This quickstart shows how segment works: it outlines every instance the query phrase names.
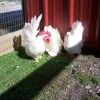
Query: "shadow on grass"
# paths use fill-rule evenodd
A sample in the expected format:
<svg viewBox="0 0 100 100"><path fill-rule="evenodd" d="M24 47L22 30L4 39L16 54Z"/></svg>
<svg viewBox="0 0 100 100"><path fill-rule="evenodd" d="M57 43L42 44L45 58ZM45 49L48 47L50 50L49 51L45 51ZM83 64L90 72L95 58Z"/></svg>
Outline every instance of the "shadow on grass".
<svg viewBox="0 0 100 100"><path fill-rule="evenodd" d="M25 53L25 48L21 46L22 47L20 47L17 49L14 50L18 52L17 55L18 56L23 59L34 59L30 57Z"/></svg>
<svg viewBox="0 0 100 100"><path fill-rule="evenodd" d="M65 69L65 66L68 66L73 60L69 58L64 54L62 54L58 56L53 58L52 59L48 61L43 65L33 72L20 82L14 86L7 90L7 91L0 95L0 100L31 100L35 97L42 91L43 87L44 87L54 78L64 69ZM23 49L17 54L21 56L20 57L24 58L26 57L23 52L24 49Z"/></svg>

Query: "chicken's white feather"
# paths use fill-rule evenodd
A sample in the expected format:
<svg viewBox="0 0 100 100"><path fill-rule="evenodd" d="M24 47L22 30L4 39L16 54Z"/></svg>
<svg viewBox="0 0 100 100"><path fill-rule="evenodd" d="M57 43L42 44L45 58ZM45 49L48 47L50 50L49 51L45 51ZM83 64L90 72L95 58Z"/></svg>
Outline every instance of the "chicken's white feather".
<svg viewBox="0 0 100 100"><path fill-rule="evenodd" d="M34 40L32 39L36 38L35 33L34 35L30 24L31 23L25 23L25 25L23 29L24 38L24 42L28 42Z"/></svg>
<svg viewBox="0 0 100 100"><path fill-rule="evenodd" d="M51 33L50 42L49 44L45 44L46 48L46 53L47 51L49 55L53 57L58 55L58 52L59 54L61 50L63 45L63 41L62 40L59 32L57 28L56 29L54 28L50 25L49 26L45 26L44 29L45 33L47 31Z"/></svg>
<svg viewBox="0 0 100 100"><path fill-rule="evenodd" d="M38 60L45 51L45 47L44 43L43 38L42 36L38 37L37 38L30 42L25 43L25 51L27 55L35 59L36 60Z"/></svg>
<svg viewBox="0 0 100 100"><path fill-rule="evenodd" d="M25 23L25 25L23 31L24 37L24 41L25 51L27 55L35 59L36 60L38 60L45 51L45 47L43 39L44 36L40 36L38 37L36 36L38 32L38 30L37 30L39 26L42 16L42 13L36 20L36 16L33 16L35 17L31 19L31 23Z"/></svg>
<svg viewBox="0 0 100 100"><path fill-rule="evenodd" d="M77 21L73 23L72 28L70 32L67 32L66 36L64 38L64 46L65 50L71 54L80 54L81 53L81 49L83 45L83 33L84 27L83 27L81 22Z"/></svg>
<svg viewBox="0 0 100 100"><path fill-rule="evenodd" d="M31 19L31 25L32 31L33 31L35 35L37 35L39 31L38 29L40 22L42 18L42 13L36 20L36 16L33 16L35 17Z"/></svg>

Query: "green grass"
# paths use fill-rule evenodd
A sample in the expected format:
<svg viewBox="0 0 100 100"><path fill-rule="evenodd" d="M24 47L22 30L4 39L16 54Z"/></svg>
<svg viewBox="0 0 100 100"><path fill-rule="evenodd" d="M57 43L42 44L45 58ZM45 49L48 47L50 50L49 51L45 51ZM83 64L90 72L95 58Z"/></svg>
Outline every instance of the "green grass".
<svg viewBox="0 0 100 100"><path fill-rule="evenodd" d="M100 84L100 78L98 78L94 76L85 74L81 72L77 72L75 75L75 78L80 81L80 83L84 84L85 85L92 84L90 83L96 84Z"/></svg>
<svg viewBox="0 0 100 100"><path fill-rule="evenodd" d="M43 54L43 58L38 62L36 62L32 59L28 57L25 53L23 48L21 48L17 51L15 51L11 53L0 57L0 100L36 100L34 99L43 100L47 100L51 97L49 96L52 95L56 92L57 92L57 87L55 82L53 85L49 85L55 77L56 78L65 68L65 66L69 66L71 63L73 61L64 54L58 56L53 58L51 57L47 54ZM47 86L48 86L48 88L44 88ZM49 93L49 94L47 93L48 91ZM49 90L46 90L47 89Z"/></svg>

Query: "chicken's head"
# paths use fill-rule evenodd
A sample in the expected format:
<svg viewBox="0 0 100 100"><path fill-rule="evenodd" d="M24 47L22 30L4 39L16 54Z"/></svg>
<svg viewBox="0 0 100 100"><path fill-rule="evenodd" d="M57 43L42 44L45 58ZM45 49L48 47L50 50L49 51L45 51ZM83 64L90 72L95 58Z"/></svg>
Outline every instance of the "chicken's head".
<svg viewBox="0 0 100 100"><path fill-rule="evenodd" d="M45 41L48 45L50 42L51 33L47 31L48 32L42 31L40 32L39 32L37 36L43 36L44 43Z"/></svg>
<svg viewBox="0 0 100 100"><path fill-rule="evenodd" d="M46 36L43 37L44 43L45 41L48 45L50 42L50 37Z"/></svg>

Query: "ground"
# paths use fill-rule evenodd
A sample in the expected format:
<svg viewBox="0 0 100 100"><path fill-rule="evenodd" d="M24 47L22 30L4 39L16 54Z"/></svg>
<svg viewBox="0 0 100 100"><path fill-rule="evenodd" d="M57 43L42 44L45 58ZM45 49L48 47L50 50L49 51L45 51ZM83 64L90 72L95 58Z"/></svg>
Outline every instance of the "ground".
<svg viewBox="0 0 100 100"><path fill-rule="evenodd" d="M85 50L83 53L83 54L80 55L75 58L73 64L72 63L71 67L67 68L66 70L69 77L69 81L66 81L65 83L66 77L64 77L62 78L63 82L61 82L60 87L62 83L63 89L60 89L55 95L51 97L51 100L100 100L100 56L99 52L93 51L92 52L90 51ZM63 84L67 83L67 86L65 89L64 85L65 87L66 85Z"/></svg>
<svg viewBox="0 0 100 100"><path fill-rule="evenodd" d="M99 52L95 51L92 52L91 50L82 50L82 54L78 55L78 56L73 58L71 57L64 51L56 57L51 58L48 54L44 54L42 59L38 62L36 62L31 58L26 55L25 56L25 52L24 48L20 48L20 49L9 54L0 57L0 100L100 100L100 56Z"/></svg>

